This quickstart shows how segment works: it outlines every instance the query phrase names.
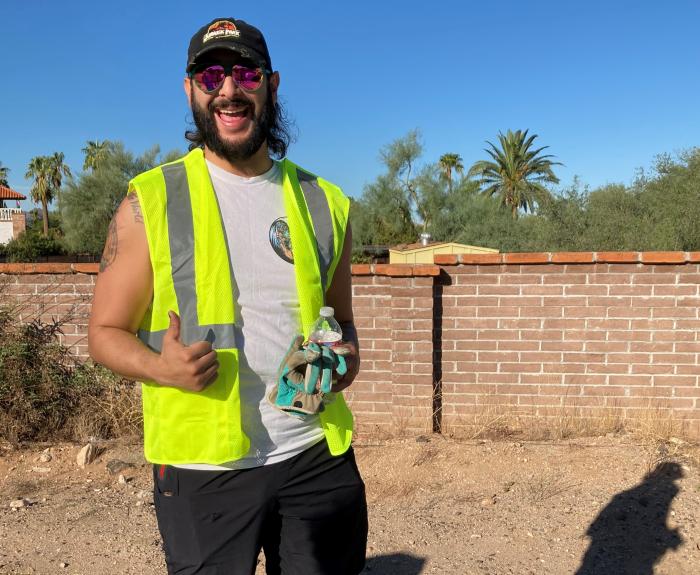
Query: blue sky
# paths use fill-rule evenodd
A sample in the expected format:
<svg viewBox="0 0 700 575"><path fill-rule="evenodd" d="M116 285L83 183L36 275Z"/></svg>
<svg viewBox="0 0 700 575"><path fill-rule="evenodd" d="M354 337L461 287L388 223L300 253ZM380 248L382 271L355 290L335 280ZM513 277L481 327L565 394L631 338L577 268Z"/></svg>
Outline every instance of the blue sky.
<svg viewBox="0 0 700 575"><path fill-rule="evenodd" d="M197 28L217 16L234 16L260 27L266 35L274 66L282 76L281 95L298 128L298 139L289 152L290 159L342 186L347 194L355 196L383 170L378 158L381 147L417 127L425 145L423 161L434 162L445 152L460 153L466 166L484 157L485 140L495 140L499 130L528 128L565 166L556 170L565 187L575 174L592 187L611 182L630 183L637 167L649 167L658 153L672 153L700 144L700 45L697 41L700 1L605 1L503 0L496 2L448 1L383 1L215 2L122 0L118 2L17 0L0 3L2 78L0 93L3 132L0 161L10 168L10 185L25 194L31 185L23 177L31 157L62 151L74 172L80 172L83 159L81 149L87 140L116 139L138 153L158 143L163 151L186 148L183 136L190 117L182 86L188 41Z"/></svg>

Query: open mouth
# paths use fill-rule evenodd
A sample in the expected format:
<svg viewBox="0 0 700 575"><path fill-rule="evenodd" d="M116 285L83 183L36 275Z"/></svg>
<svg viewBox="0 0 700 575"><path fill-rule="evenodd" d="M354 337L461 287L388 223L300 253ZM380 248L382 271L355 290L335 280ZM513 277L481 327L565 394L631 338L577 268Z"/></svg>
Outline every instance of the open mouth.
<svg viewBox="0 0 700 575"><path fill-rule="evenodd" d="M221 125L228 128L236 128L241 126L251 116L251 107L249 104L241 102L235 102L224 107L216 108L214 113Z"/></svg>

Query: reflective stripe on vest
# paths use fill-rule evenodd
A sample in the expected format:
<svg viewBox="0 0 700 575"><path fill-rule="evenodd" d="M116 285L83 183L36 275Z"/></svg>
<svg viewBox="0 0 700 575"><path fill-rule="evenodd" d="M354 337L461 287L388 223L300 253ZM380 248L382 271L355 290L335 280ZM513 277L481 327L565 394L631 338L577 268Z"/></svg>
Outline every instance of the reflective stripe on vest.
<svg viewBox="0 0 700 575"><path fill-rule="evenodd" d="M317 178L301 170L297 170L297 177L305 198L307 206L311 215L315 233L322 285L325 304L325 293L328 288L327 278L334 254L334 242L333 229L329 205L325 194L318 184Z"/></svg>

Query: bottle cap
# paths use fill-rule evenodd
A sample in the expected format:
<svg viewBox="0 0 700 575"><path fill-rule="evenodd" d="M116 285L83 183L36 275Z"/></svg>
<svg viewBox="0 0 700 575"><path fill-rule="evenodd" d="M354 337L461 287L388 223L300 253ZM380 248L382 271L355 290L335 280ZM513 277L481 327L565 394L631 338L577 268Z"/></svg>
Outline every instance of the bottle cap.
<svg viewBox="0 0 700 575"><path fill-rule="evenodd" d="M334 316L334 308L329 306L325 306L327 307L321 307L319 312L321 317L329 318Z"/></svg>

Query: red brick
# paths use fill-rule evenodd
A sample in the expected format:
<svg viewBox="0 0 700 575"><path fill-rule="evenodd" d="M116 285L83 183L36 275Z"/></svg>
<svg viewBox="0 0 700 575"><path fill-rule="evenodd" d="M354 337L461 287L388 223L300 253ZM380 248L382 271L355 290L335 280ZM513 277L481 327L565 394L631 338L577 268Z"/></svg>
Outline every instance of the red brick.
<svg viewBox="0 0 700 575"><path fill-rule="evenodd" d="M693 331L683 331L681 330L673 331L660 330L652 332L652 341L672 341L677 343L690 342L694 342L697 333Z"/></svg>
<svg viewBox="0 0 700 575"><path fill-rule="evenodd" d="M563 397L543 396L520 396L518 399L518 405L537 406L558 406L563 405Z"/></svg>
<svg viewBox="0 0 700 575"><path fill-rule="evenodd" d="M497 341L497 349L500 351L512 350L521 351L540 351L540 342L534 341L519 341L509 340L503 341L501 337L501 340ZM542 351L548 351L547 349Z"/></svg>
<svg viewBox="0 0 700 575"><path fill-rule="evenodd" d="M652 251L648 252L642 252L641 257L642 264L672 264L685 263L686 257L684 252L658 251Z"/></svg>
<svg viewBox="0 0 700 575"><path fill-rule="evenodd" d="M551 254L551 263L593 263L594 259L594 254L591 252L559 252Z"/></svg>
<svg viewBox="0 0 700 575"><path fill-rule="evenodd" d="M477 294L479 288L476 286L446 286L443 291L443 297L448 296L471 296ZM493 286L493 287L489 289L493 289L497 286Z"/></svg>
<svg viewBox="0 0 700 575"><path fill-rule="evenodd" d="M631 275L632 283L637 284L645 285L649 284L653 285L664 284L676 284L676 275L671 273L635 273Z"/></svg>
<svg viewBox="0 0 700 575"><path fill-rule="evenodd" d="M606 374L624 374L628 373L628 365L624 364L598 364L592 363L587 365L587 370L589 373Z"/></svg>
<svg viewBox="0 0 700 575"><path fill-rule="evenodd" d="M598 386L584 386L583 390L583 394L589 396L601 396L620 397L624 397L625 392L626 388L621 386L602 385Z"/></svg>
<svg viewBox="0 0 700 575"><path fill-rule="evenodd" d="M559 306L543 306L541 307L524 307L520 309L520 317L527 318L561 318L565 316L565 309Z"/></svg>
<svg viewBox="0 0 700 575"><path fill-rule="evenodd" d="M521 284L538 285L543 283L543 276L546 281L548 276L544 276L537 274L507 274L500 276L501 284L510 285L516 284L521 285ZM522 293L523 288L521 288L521 294L526 295L523 291Z"/></svg>
<svg viewBox="0 0 700 575"><path fill-rule="evenodd" d="M573 363L563 364L559 362L554 363L542 363L542 371L546 373L562 374L563 373L585 373L588 365L584 363Z"/></svg>
<svg viewBox="0 0 700 575"><path fill-rule="evenodd" d="M681 308L675 307L677 308L654 308L652 311L652 318L695 318L697 315L697 310L694 308L687 308L683 307Z"/></svg>
<svg viewBox="0 0 700 575"><path fill-rule="evenodd" d="M551 254L542 252L534 252L532 253L509 253L503 254L503 262L507 264L544 264L549 262Z"/></svg>
<svg viewBox="0 0 700 575"><path fill-rule="evenodd" d="M537 363L525 363L520 362L516 363L501 363L499 366L499 371L506 373L536 373L541 372L541 365Z"/></svg>
<svg viewBox="0 0 700 575"><path fill-rule="evenodd" d="M624 252L605 251L601 252L596 252L595 256L596 262L607 263L636 263L640 261L640 254L637 252Z"/></svg>
<svg viewBox="0 0 700 575"><path fill-rule="evenodd" d="M646 386L642 387L629 387L629 396L634 397L650 397L661 398L670 397L671 395L672 388L668 387L659 387Z"/></svg>
<svg viewBox="0 0 700 575"><path fill-rule="evenodd" d="M545 296L550 295L555 296L564 294L565 287L561 285L535 285L523 285L519 287L520 293L524 296L539 296L537 295Z"/></svg>
<svg viewBox="0 0 700 575"><path fill-rule="evenodd" d="M430 264L413 264L413 272L414 276L428 276L432 277L440 275L440 270L439 266ZM430 281L431 286L433 281Z"/></svg>
<svg viewBox="0 0 700 575"><path fill-rule="evenodd" d="M569 385L600 386L604 386L607 380L607 376L602 375L584 374L564 374L564 384Z"/></svg>
<svg viewBox="0 0 700 575"><path fill-rule="evenodd" d="M99 263L74 263L69 265L73 272L77 274L84 274L97 275L99 271Z"/></svg>
<svg viewBox="0 0 700 575"><path fill-rule="evenodd" d="M573 273L571 274L551 275L543 277L543 282L548 285L562 285L587 284L587 275L582 273Z"/></svg>
<svg viewBox="0 0 700 575"><path fill-rule="evenodd" d="M373 264L374 273L395 277L409 277L413 275L413 267L408 264Z"/></svg>
<svg viewBox="0 0 700 575"><path fill-rule="evenodd" d="M463 264L475 264L486 265L501 264L503 261L504 254L496 253L485 253L481 254L459 254L459 261Z"/></svg>
<svg viewBox="0 0 700 575"><path fill-rule="evenodd" d="M473 276L458 275L456 278L456 285L470 285L493 284L499 284L499 276L495 275L481 275Z"/></svg>
<svg viewBox="0 0 700 575"><path fill-rule="evenodd" d="M476 374L476 380L480 383L512 384L518 383L519 375L514 373L499 373L482 371Z"/></svg>
<svg viewBox="0 0 700 575"><path fill-rule="evenodd" d="M631 364L631 374L647 374L651 375L662 374L672 374L674 371L674 366L669 364L665 365L643 364Z"/></svg>
<svg viewBox="0 0 700 575"><path fill-rule="evenodd" d="M447 266L456 265L459 263L459 259L457 255L451 254L434 254L433 260L436 265L445 265Z"/></svg>
<svg viewBox="0 0 700 575"><path fill-rule="evenodd" d="M655 375L653 378L654 386L692 387L698 387L698 376L676 375Z"/></svg>
<svg viewBox="0 0 700 575"><path fill-rule="evenodd" d="M477 316L481 318L498 317L518 317L520 309L516 307L500 307L480 306L476 308Z"/></svg>

